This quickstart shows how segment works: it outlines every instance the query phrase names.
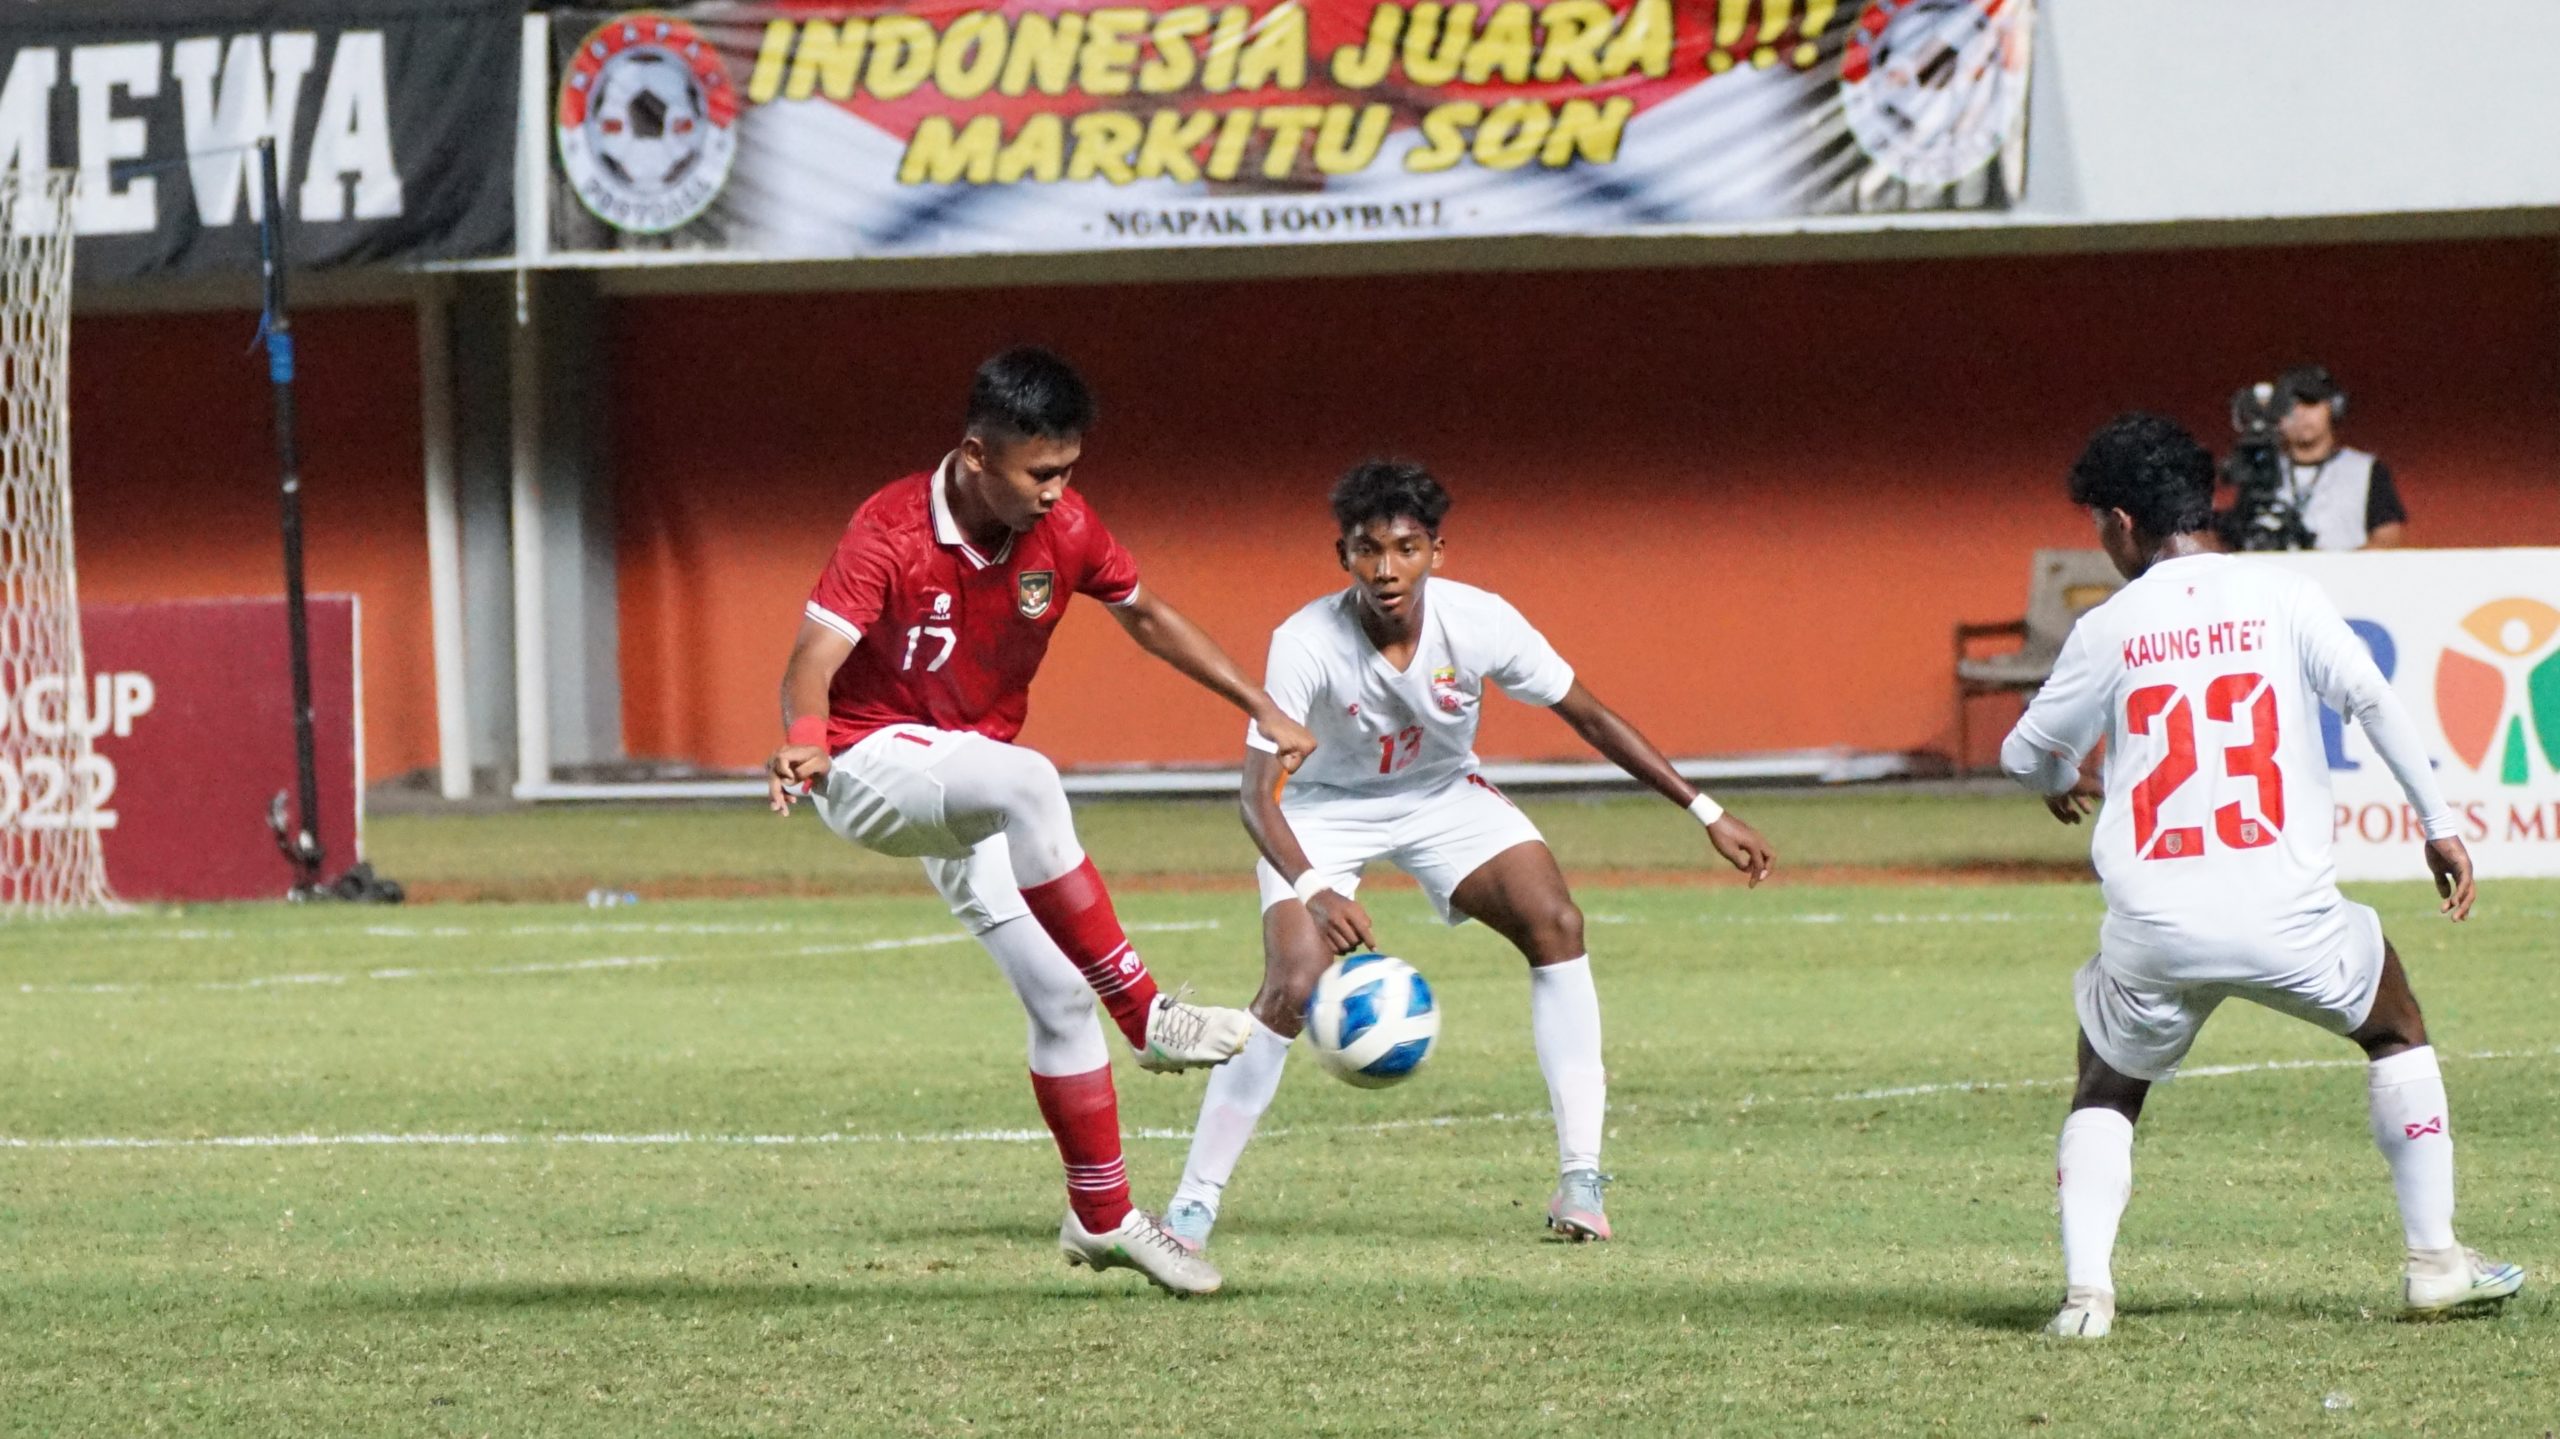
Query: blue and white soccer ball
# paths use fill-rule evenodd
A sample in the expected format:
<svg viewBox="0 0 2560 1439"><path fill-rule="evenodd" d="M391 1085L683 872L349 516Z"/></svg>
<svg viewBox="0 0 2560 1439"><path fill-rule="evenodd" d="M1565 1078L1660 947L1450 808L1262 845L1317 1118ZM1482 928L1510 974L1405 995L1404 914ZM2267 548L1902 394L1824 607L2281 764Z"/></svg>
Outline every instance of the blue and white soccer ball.
<svg viewBox="0 0 2560 1439"><path fill-rule="evenodd" d="M1356 1086L1379 1089L1407 1079L1431 1053L1441 1022L1433 992L1422 976L1402 960L1375 953L1358 953L1338 959L1321 974L1304 1005L1303 1027L1321 1064L1334 1075Z"/></svg>

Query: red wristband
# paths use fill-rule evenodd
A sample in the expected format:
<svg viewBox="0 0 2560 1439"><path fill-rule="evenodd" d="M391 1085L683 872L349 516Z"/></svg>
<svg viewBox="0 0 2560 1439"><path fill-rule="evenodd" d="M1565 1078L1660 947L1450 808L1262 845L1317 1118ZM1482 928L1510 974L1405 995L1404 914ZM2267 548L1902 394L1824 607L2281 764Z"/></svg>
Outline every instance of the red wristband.
<svg viewBox="0 0 2560 1439"><path fill-rule="evenodd" d="M827 720L824 716L804 715L791 720L786 729L786 744L796 746L826 747Z"/></svg>

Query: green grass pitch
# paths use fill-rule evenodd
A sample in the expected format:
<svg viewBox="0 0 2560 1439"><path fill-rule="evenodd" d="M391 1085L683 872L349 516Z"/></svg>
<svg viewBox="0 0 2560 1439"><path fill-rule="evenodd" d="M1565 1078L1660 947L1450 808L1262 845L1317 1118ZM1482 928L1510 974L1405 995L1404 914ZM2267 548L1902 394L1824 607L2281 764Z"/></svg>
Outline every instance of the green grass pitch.
<svg viewBox="0 0 2560 1439"><path fill-rule="evenodd" d="M2117 1271L2125 1310L2105 1344L2064 1348L2035 1334L2059 1293L2050 1168L2073 1030L2067 979L2091 946L2100 900L2085 883L1626 885L1604 871L1694 862L1696 830L1658 806L1546 804L1538 813L1583 881L1610 1042L1614 1245L1569 1248L1539 1233L1554 1160L1517 957L1479 929L1441 929L1409 888L1375 896L1383 939L1430 975L1447 1013L1440 1052L1410 1085L1372 1093L1331 1082L1300 1054L1230 1197L1215 1246L1230 1292L1192 1303L1060 1263L1058 1169L1021 1076L1021 1019L991 966L905 877L836 846L816 825L702 811L600 810L381 823L373 848L388 871L456 888L623 883L653 895L637 908L461 903L366 911L223 906L0 930L1 1432L323 1434L2544 1434L2560 1425L2560 1007L2560 883L2492 883L2472 924L2440 923L2422 886L2368 886L2427 1006L2454 1099L2465 1239L2535 1271L2525 1296L2484 1319L2413 1325L2395 1319L2398 1234L2387 1177L2366 1136L2360 1060L2343 1042L2244 1005L2228 1005L2146 1118ZM2021 801L1736 798L1788 854L1829 866L2052 861L2079 843ZM1158 973L1239 1002L1259 973L1251 893L1166 883L1122 898ZM1096 854L1135 875L1226 870L1244 851L1223 810L1090 808ZM1161 1206L1177 1174L1201 1083L1120 1067L1139 1200ZM667 900L724 881L876 893Z"/></svg>

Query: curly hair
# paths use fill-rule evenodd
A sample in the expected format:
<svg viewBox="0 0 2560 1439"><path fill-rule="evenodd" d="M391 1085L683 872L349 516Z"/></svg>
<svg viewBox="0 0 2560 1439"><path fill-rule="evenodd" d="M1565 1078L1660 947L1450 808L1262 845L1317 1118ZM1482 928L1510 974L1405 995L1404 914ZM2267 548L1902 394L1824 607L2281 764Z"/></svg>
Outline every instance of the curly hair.
<svg viewBox="0 0 2560 1439"><path fill-rule="evenodd" d="M2141 533L2156 539L2206 530L2211 526L2215 469L2212 457L2194 437L2176 423L2156 415L2137 412L2116 416L2092 436L2070 471L2069 490L2073 503L2094 509L2123 509Z"/></svg>
<svg viewBox="0 0 2560 1439"><path fill-rule="evenodd" d="M1453 501L1441 483L1422 465L1408 461L1371 459L1353 467L1336 482L1330 494L1330 506L1339 531L1348 534L1375 521L1409 517L1435 536Z"/></svg>

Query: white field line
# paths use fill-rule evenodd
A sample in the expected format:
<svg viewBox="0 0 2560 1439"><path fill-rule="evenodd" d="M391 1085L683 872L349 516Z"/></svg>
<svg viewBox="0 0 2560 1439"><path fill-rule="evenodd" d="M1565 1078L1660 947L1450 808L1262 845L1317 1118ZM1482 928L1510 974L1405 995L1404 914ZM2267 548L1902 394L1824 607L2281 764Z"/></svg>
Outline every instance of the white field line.
<svg viewBox="0 0 2560 1439"><path fill-rule="evenodd" d="M2075 1082L2067 1076L1996 1081L1949 1081L1903 1085L1810 1096L1745 1096L1743 1108L1796 1103L1861 1103L1959 1093L1993 1093L2016 1090L2069 1088ZM2369 1062L2360 1058L2282 1060L2184 1068L2170 1082L2290 1071L2362 1068ZM2444 1058L2468 1062L2492 1062L2546 1058L2560 1054L2560 1046L2538 1049L2469 1052Z"/></svg>
<svg viewBox="0 0 2560 1439"><path fill-rule="evenodd" d="M1885 912L1862 914L1819 912L1779 915L1751 915L1710 912L1694 916L1694 923L1713 925L1806 925L1823 926L1849 924L1895 925L1918 924L2004 924L2026 922L2057 922L2057 916L2024 916L2006 912Z"/></svg>
<svg viewBox="0 0 2560 1439"><path fill-rule="evenodd" d="M43 1151L383 1148L675 1147L775 1148L886 1145L1051 1144L1052 1136L1044 1129L979 1129L931 1132L768 1134L673 1131L649 1133L547 1132L427 1132L166 1137L107 1136L48 1138L0 1137L0 1150ZM1784 1098L1745 1097L1744 1108L1783 1103L1865 1103L1936 1095L2068 1087L2068 1079L2043 1079L1933 1083ZM1279 1127L1261 1131L1265 1137L1360 1135L1472 1127L1548 1120L1545 1110L1475 1115L1445 1115L1344 1125ZM2202 1067L2182 1072L2181 1079L2205 1079L2309 1069L2337 1069L2363 1065L2360 1059L2274 1061ZM2447 1057L2462 1062L2529 1060L2560 1056L2560 1045L2542 1049L2474 1052ZM1130 1140L1183 1142L1193 1137L1189 1129L1144 1128L1127 1133Z"/></svg>
<svg viewBox="0 0 2560 1439"><path fill-rule="evenodd" d="M707 958L699 955L622 955L559 961L539 961L462 969L391 967L354 972L327 972L256 976L237 980L71 984L20 984L15 991L22 995L139 993L153 990L240 991L285 987L342 985L357 980L376 981L569 973L644 967ZM780 952L793 957L870 953L968 943L972 936L956 930L931 934L802 947ZM1123 929L1132 934L1206 931L1220 928L1220 921L1208 920L1127 924Z"/></svg>

